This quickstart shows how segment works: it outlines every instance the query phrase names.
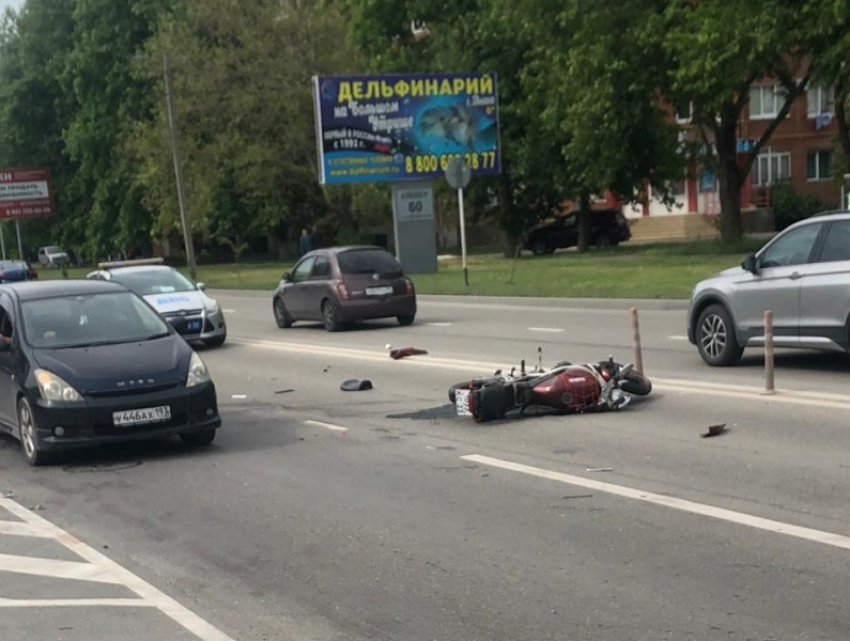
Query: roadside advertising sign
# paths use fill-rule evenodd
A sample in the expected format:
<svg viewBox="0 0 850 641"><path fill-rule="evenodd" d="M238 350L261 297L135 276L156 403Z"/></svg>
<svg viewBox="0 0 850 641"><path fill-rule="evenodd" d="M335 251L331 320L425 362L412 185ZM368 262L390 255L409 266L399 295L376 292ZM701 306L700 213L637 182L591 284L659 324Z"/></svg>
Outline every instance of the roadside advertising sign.
<svg viewBox="0 0 850 641"><path fill-rule="evenodd" d="M51 217L55 212L55 208L49 170L45 168L39 168L15 169L0 169L0 219L18 220L23 219Z"/></svg>
<svg viewBox="0 0 850 641"><path fill-rule="evenodd" d="M498 131L497 78L495 73L456 73L452 74L416 74L346 77L313 77L313 83L320 182L324 184L410 180L442 177L451 159L465 160L473 176L500 174L499 136Z"/></svg>

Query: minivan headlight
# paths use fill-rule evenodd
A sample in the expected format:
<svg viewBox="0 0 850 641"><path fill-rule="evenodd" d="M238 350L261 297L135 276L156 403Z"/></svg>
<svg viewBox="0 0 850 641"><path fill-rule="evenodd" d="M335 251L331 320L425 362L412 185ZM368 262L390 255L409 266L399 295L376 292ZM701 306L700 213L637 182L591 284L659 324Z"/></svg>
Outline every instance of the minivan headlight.
<svg viewBox="0 0 850 641"><path fill-rule="evenodd" d="M189 388L208 382L211 380L205 364L198 354L194 352L190 360L189 369L186 382L186 387Z"/></svg>
<svg viewBox="0 0 850 641"><path fill-rule="evenodd" d="M45 400L52 401L79 402L83 400L81 395L70 385L60 377L46 370L40 369L35 369L34 373L41 397Z"/></svg>

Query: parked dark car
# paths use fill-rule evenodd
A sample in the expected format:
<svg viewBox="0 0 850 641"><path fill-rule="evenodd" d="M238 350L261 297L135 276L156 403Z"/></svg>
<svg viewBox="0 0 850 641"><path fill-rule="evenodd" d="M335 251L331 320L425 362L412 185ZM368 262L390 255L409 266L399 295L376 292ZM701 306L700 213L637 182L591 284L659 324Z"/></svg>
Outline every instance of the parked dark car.
<svg viewBox="0 0 850 641"><path fill-rule="evenodd" d="M566 248L576 246L578 242L579 227L578 222L578 211L546 221L528 231L524 236L524 248L531 251L536 255L552 253L559 248ZM590 244L599 247L615 246L631 238L631 230L627 219L619 210L595 210L590 213L591 229L591 237Z"/></svg>
<svg viewBox="0 0 850 641"><path fill-rule="evenodd" d="M38 280L38 273L32 268L30 264L25 261L17 260L4 260L0 262L0 283L14 282L32 280Z"/></svg>
<svg viewBox="0 0 850 641"><path fill-rule="evenodd" d="M378 246L346 246L314 250L304 255L296 264L291 273L285 273L273 296L273 311L278 327L289 328L294 321L321 320L328 331L338 331L353 321L382 318L395 317L401 325L413 324L417 309L414 285L404 274L401 265L390 252Z"/></svg>
<svg viewBox="0 0 850 641"><path fill-rule="evenodd" d="M0 429L17 437L31 466L47 463L57 451L98 444L179 435L186 445L202 446L211 443L221 422L217 406L216 389L201 358L146 301L120 284L93 280L59 280L0 285Z"/></svg>

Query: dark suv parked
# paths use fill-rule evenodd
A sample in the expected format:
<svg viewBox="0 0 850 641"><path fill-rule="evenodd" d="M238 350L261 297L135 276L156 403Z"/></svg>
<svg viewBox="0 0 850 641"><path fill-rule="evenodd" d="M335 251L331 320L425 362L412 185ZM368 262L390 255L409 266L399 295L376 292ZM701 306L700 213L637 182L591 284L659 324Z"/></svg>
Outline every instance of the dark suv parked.
<svg viewBox="0 0 850 641"><path fill-rule="evenodd" d="M551 253L556 249L576 246L578 241L578 212L573 212L564 216L559 216L552 220L544 222L528 231L524 237L524 248L531 251L536 255ZM631 232L628 221L620 211L614 210L595 210L590 213L591 227L591 244L601 247L615 246L631 237Z"/></svg>

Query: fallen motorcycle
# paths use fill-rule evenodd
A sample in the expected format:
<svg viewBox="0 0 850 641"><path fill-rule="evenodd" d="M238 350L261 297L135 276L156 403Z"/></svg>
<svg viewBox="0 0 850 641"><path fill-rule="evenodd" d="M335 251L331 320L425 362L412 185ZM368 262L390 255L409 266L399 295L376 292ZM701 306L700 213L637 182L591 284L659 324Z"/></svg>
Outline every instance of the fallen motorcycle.
<svg viewBox="0 0 850 641"><path fill-rule="evenodd" d="M619 410L629 404L633 396L646 396L652 391L651 381L641 373L636 371L631 363L621 365L610 357L606 360L576 365L565 360L546 372L540 365L531 372L525 372L525 362L522 361L519 374L513 368L510 373L496 372L491 376L464 381L451 386L448 393L450 401L454 404L458 416L471 416L479 422L502 418L513 410L522 414L530 407L541 408L561 414Z"/></svg>

